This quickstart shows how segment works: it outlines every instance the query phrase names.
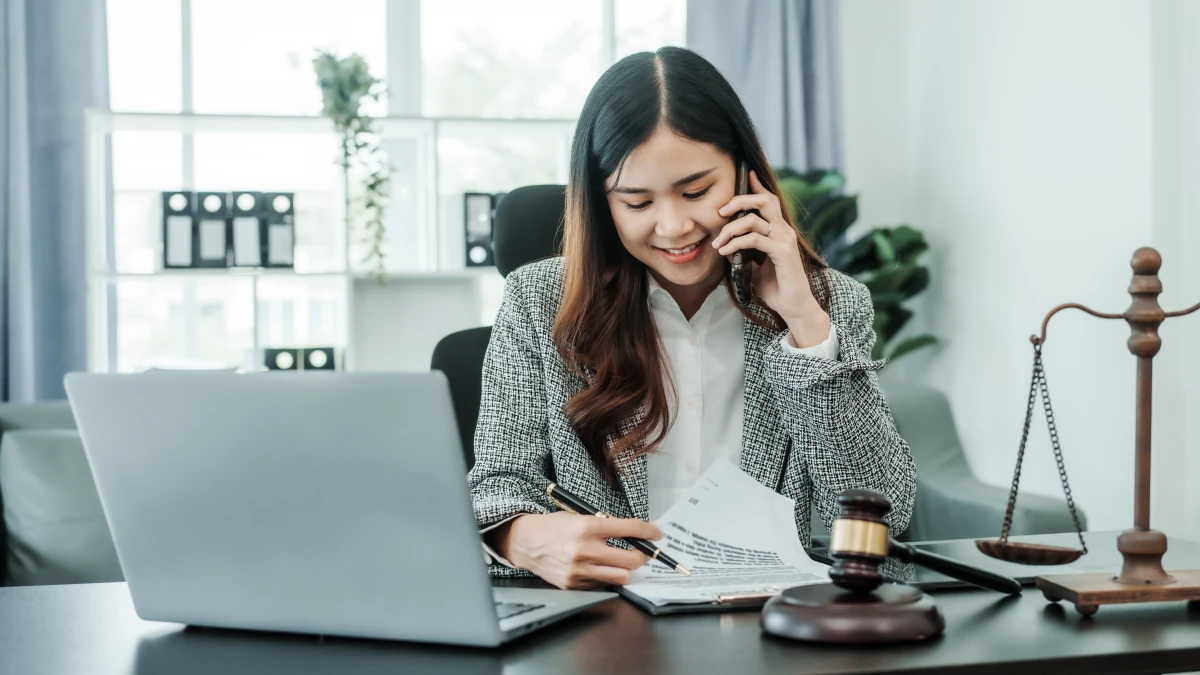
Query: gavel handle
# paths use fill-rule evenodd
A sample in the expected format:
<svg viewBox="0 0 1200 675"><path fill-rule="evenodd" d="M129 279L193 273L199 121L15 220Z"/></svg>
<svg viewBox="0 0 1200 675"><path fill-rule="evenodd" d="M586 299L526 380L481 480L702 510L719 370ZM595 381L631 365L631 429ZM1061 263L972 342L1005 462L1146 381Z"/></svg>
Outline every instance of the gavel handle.
<svg viewBox="0 0 1200 675"><path fill-rule="evenodd" d="M893 539L889 539L890 555L904 562L912 563L958 580L966 582L991 590L1012 595L1021 594L1022 586L1014 579L988 571L951 558L921 550Z"/></svg>

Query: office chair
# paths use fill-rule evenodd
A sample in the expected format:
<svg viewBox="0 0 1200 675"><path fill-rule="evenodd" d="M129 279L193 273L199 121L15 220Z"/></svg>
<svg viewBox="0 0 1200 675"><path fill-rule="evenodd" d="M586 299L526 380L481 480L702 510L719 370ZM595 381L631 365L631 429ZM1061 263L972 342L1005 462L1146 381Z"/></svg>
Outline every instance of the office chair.
<svg viewBox="0 0 1200 675"><path fill-rule="evenodd" d="M493 246L497 270L505 277L513 270L528 263L557 255L561 252L562 224L565 207L565 185L533 185L515 189L506 194L497 205L494 219ZM431 361L431 370L441 370L448 379L467 468L472 467L474 462L473 444L480 403L483 361L491 334L491 326L486 326L455 332L441 339L435 348Z"/></svg>

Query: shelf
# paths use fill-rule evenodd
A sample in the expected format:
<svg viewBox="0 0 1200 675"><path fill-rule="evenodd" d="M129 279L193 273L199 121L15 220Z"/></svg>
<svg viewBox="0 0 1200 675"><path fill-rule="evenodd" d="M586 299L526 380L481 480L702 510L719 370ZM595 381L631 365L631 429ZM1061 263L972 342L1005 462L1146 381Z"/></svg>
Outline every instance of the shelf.
<svg viewBox="0 0 1200 675"><path fill-rule="evenodd" d="M237 278L264 277L287 278L339 278L350 277L356 280L372 281L378 278L376 274L371 272L316 272L300 273L284 268L186 268L182 269L169 269L146 273L120 272L98 272L91 275L95 279L105 280L128 279L181 278L195 277L204 278L224 277ZM457 279L474 279L500 276L495 267L479 267L454 270L414 271L396 271L384 273L385 281Z"/></svg>
<svg viewBox="0 0 1200 675"><path fill-rule="evenodd" d="M347 272L321 272L299 273L287 268L183 268L181 269L168 269L147 273L121 272L97 272L93 274L93 278L107 279L146 279L158 277L178 278L197 277L259 277L263 276L278 277L316 278L327 277L347 277Z"/></svg>
<svg viewBox="0 0 1200 675"><path fill-rule="evenodd" d="M165 131L187 133L227 132L242 133L266 132L279 133L335 133L331 119L321 116L253 115L154 113L120 112L91 108L85 111L85 120L91 131L102 133L117 131ZM574 129L576 121L571 119L515 118L432 118L420 116L388 116L375 118L378 131L385 137L408 136L440 131L473 134L493 133L500 127L519 133L560 133Z"/></svg>
<svg viewBox="0 0 1200 675"><path fill-rule="evenodd" d="M498 270L494 267L478 267L454 270L418 271L405 272L401 271L384 273L385 281L460 279L474 279L500 276ZM371 281L377 279L377 275L369 272L357 272L352 275L357 280Z"/></svg>
<svg viewBox="0 0 1200 675"><path fill-rule="evenodd" d="M564 182L575 120L379 117L378 136L388 142L404 182L389 217L385 247L404 242L403 252L387 260L398 268L380 274L356 265L367 249L345 225L343 176L332 170L337 138L330 120L316 116L160 114L87 109L85 120L86 273L89 370L108 372L149 357L206 358L235 331L240 344L260 362L262 346L274 338L264 326L291 325L297 329L331 331L341 346L346 370L356 369L358 347L367 349L369 367L414 366L415 360L396 360L388 350L426 349L430 331L456 331L477 321L490 322L501 299L503 279L495 268L463 268L463 192L482 179L469 172L448 172L452 160L439 165L439 152L487 167L521 150L538 158L538 178L520 179L529 182ZM306 169L280 182L317 195L308 223L313 224L306 245L320 248L304 264L338 271L302 272L284 268L211 268L155 269L162 262L157 192L231 183L249 187L283 171L266 160L256 171L233 172L240 179L222 178L212 167L237 160L219 152L225 145L273 149L285 140L290 148L307 148L285 156ZM440 315L410 330L394 311L432 310ZM553 177L541 169L552 151L557 163ZM387 307L376 317L357 307ZM520 139L499 147L490 142L511 137ZM306 318L311 311L326 317L333 310L332 320ZM470 295L464 307L443 306ZM281 140L275 134L318 137ZM397 334L409 342L395 346L390 337ZM156 150L164 140L169 141L170 153ZM156 161L140 164L130 159L144 156ZM124 182L113 181L119 164ZM136 328L117 330L124 321ZM390 338L378 341L370 331Z"/></svg>

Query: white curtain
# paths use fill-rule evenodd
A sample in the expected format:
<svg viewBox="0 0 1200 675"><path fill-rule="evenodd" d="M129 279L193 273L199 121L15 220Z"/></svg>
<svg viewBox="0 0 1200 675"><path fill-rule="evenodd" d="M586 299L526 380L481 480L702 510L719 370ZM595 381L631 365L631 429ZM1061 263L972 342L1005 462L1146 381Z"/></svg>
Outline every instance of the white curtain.
<svg viewBox="0 0 1200 675"><path fill-rule="evenodd" d="M687 45L715 65L735 88L755 123L772 165L785 166L801 171L812 169L840 169L843 162L837 0L759 0L732 2L725 0L687 0Z"/></svg>

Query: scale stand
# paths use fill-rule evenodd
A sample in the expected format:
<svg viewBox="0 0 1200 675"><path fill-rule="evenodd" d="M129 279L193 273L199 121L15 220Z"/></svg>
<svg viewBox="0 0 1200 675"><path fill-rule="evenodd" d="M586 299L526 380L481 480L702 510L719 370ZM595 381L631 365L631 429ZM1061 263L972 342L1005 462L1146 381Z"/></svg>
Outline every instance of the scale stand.
<svg viewBox="0 0 1200 675"><path fill-rule="evenodd" d="M1044 343L1047 324L1054 314L1064 309L1076 308L1103 319L1123 319L1129 323L1132 333L1127 342L1130 352L1137 357L1134 528L1123 532L1118 539L1117 547L1123 558L1123 567L1116 576L1102 573L1037 576L1036 586L1051 603L1065 600L1073 603L1080 615L1091 616L1102 605L1128 603L1200 600L1200 570L1166 572L1161 563L1167 548L1166 535L1150 528L1152 360L1162 346L1157 327L1168 318L1187 315L1200 309L1200 304L1178 312L1165 312L1157 302L1163 286L1157 275L1163 259L1154 248L1142 247L1134 253L1131 263L1134 275L1128 290L1134 301L1123 314L1104 314L1074 303L1062 305L1052 310L1043 321L1041 338L1033 337L1035 349Z"/></svg>

